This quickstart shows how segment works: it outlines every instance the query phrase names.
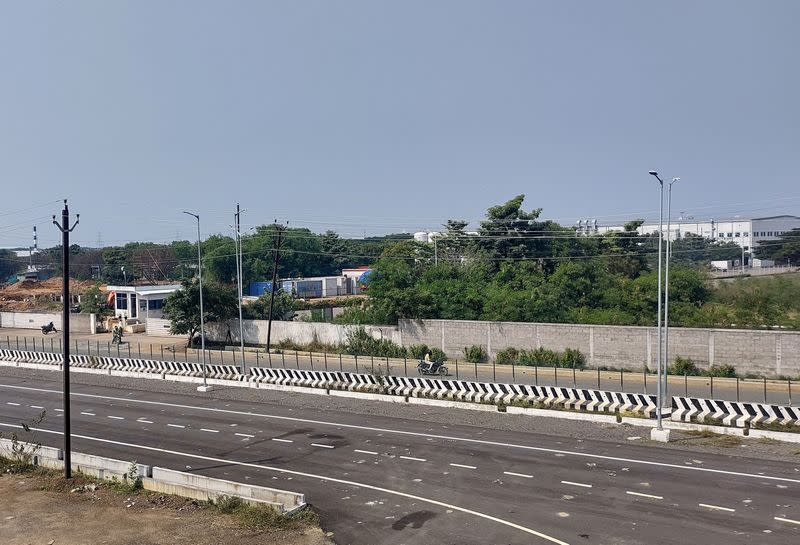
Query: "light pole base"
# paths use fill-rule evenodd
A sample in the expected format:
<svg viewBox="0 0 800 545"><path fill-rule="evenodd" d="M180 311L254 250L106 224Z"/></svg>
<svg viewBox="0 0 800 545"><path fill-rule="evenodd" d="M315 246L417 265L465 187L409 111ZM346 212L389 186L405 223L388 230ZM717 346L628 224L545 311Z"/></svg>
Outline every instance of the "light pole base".
<svg viewBox="0 0 800 545"><path fill-rule="evenodd" d="M207 392L212 391L212 386L210 385L202 385L197 387L197 391L200 392Z"/></svg>
<svg viewBox="0 0 800 545"><path fill-rule="evenodd" d="M651 429L650 439L653 441L668 443L670 439L670 429L665 428L660 430L656 428Z"/></svg>

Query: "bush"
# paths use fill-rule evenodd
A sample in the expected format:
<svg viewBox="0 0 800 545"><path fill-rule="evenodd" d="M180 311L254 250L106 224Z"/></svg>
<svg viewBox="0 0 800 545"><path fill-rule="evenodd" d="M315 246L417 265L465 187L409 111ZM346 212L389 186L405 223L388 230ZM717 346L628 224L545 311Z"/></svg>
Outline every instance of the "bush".
<svg viewBox="0 0 800 545"><path fill-rule="evenodd" d="M704 374L705 376L712 377L734 378L737 376L735 369L732 365L725 364L723 365L712 365Z"/></svg>
<svg viewBox="0 0 800 545"><path fill-rule="evenodd" d="M557 352L541 347L534 350L521 350L517 359L517 363L524 365L531 365L551 367L558 367L560 363L560 358Z"/></svg>
<svg viewBox="0 0 800 545"><path fill-rule="evenodd" d="M417 345L411 345L408 349L408 353L411 358L418 359L423 359L425 355L429 350L427 345L423 344Z"/></svg>
<svg viewBox="0 0 800 545"><path fill-rule="evenodd" d="M431 348L431 360L438 362L443 362L448 360L447 356L441 349L437 348Z"/></svg>
<svg viewBox="0 0 800 545"><path fill-rule="evenodd" d="M669 366L667 370L668 374L679 375L697 376L701 375L701 371L690 358L676 357L675 362L672 366Z"/></svg>
<svg viewBox="0 0 800 545"><path fill-rule="evenodd" d="M406 354L406 350L398 345L387 339L376 339L369 334L364 328L358 328L348 333L345 349L347 353L360 356L365 355L369 355L381 357L403 358Z"/></svg>
<svg viewBox="0 0 800 545"><path fill-rule="evenodd" d="M568 348L561 354L561 363L562 367L581 369L585 367L586 358L578 349Z"/></svg>
<svg viewBox="0 0 800 545"><path fill-rule="evenodd" d="M464 347L464 356L466 361L472 363L482 363L486 361L488 357L486 351L483 346L477 345L473 345L469 347Z"/></svg>
<svg viewBox="0 0 800 545"><path fill-rule="evenodd" d="M497 364L509 364L516 363L519 357L519 350L510 347L499 351L495 358Z"/></svg>

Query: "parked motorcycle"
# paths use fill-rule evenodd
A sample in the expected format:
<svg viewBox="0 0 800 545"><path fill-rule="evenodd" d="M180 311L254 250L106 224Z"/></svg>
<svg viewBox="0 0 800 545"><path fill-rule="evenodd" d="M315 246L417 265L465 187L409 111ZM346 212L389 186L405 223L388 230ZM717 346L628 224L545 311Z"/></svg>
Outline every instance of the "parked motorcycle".
<svg viewBox="0 0 800 545"><path fill-rule="evenodd" d="M443 365L443 362L439 361L430 361L420 360L417 366L418 373L421 375L426 375L447 376L449 373L447 367Z"/></svg>
<svg viewBox="0 0 800 545"><path fill-rule="evenodd" d="M57 334L57 331L52 321L49 324L41 326L41 330L44 335L46 335L52 332Z"/></svg>

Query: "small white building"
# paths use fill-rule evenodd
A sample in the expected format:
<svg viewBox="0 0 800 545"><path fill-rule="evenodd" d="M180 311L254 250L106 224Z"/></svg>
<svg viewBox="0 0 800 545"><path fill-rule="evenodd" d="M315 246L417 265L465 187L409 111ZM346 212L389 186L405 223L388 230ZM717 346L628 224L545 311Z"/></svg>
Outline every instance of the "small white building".
<svg viewBox="0 0 800 545"><path fill-rule="evenodd" d="M133 286L107 286L110 304L113 293L113 305L115 317L122 317L128 320L137 320L141 323L146 324L148 319L160 319L164 317L163 310L164 300L172 293L182 288L181 284L173 284L169 285Z"/></svg>

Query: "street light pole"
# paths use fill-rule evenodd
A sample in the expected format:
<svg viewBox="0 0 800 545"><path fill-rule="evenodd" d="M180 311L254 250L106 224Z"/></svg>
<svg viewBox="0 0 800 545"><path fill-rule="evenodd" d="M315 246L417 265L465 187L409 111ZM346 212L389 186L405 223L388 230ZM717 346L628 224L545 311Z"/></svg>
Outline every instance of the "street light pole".
<svg viewBox="0 0 800 545"><path fill-rule="evenodd" d="M240 215L241 213L239 204L237 202L235 218L235 225L237 248L237 272L238 294L239 318L240 340L240 345L242 361L242 374L246 375L244 346L243 327L242 302L243 296L242 263L242 244L240 228Z"/></svg>
<svg viewBox="0 0 800 545"><path fill-rule="evenodd" d="M182 212L193 217L197 220L197 237L198 259L199 296L200 314L201 345L203 372L203 385L198 387L196 391L207 392L211 390L207 382L207 369L205 349L204 321L203 300L202 268L201 263L201 246L200 223L200 215L186 211Z"/></svg>
<svg viewBox="0 0 800 545"><path fill-rule="evenodd" d="M669 354L669 277L671 253L671 196L673 184L681 179L676 177L672 179L668 186L667 230L666 266L665 267L665 286L664 291L665 295L664 308L664 375L663 397L668 399L668 376Z"/></svg>
<svg viewBox="0 0 800 545"><path fill-rule="evenodd" d="M65 198L60 225L56 220L57 216L53 215L53 222L62 234L62 289L63 309L62 328L63 387L63 411L64 433L64 478L71 479L71 439L70 406L70 380L69 376L70 360L70 341L69 337L70 329L69 320L70 322L69 257L70 246L69 235L79 223L79 213L77 216L75 224L70 227L68 203Z"/></svg>
<svg viewBox="0 0 800 545"><path fill-rule="evenodd" d="M657 377L657 405L656 409L657 419L657 429L659 432L663 430L662 421L662 404L663 406L661 377L662 369L662 352L663 348L662 339L662 270L663 214L664 184L656 171L649 171L649 174L653 176L658 180L660 187L660 204L658 252L658 301L657 305L658 317L657 321L658 335Z"/></svg>

